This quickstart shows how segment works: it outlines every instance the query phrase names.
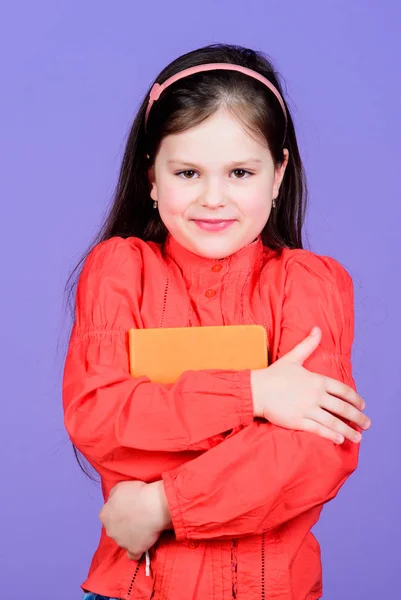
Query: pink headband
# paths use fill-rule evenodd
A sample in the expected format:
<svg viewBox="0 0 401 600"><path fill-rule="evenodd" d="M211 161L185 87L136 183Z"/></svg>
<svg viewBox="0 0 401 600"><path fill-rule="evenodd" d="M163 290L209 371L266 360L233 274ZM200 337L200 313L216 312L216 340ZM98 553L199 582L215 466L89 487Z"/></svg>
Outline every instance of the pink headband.
<svg viewBox="0 0 401 600"><path fill-rule="evenodd" d="M163 91L169 86L175 82L183 78L196 73L213 70L231 70L243 73L258 80L268 87L274 94L280 103L285 119L287 126L287 112L282 98L276 87L266 78L254 70L234 64L224 63L210 63L200 65L186 69L176 74L169 78L161 84L155 83L150 91L149 100L145 116L145 129L148 119L149 113L154 102L158 100Z"/></svg>

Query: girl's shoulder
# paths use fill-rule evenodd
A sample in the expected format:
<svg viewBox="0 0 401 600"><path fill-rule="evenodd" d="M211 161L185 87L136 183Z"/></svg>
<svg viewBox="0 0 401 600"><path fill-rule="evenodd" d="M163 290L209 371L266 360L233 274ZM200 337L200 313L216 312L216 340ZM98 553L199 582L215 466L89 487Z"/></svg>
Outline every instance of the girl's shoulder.
<svg viewBox="0 0 401 600"><path fill-rule="evenodd" d="M353 282L350 274L346 267L333 257L319 254L306 249L296 249L284 248L277 251L267 250L265 254L266 258L263 270L267 276L271 277L273 269L276 273L281 273L284 278L299 279L301 280L306 278L319 280L323 283L332 283L336 285L343 284L348 286Z"/></svg>
<svg viewBox="0 0 401 600"><path fill-rule="evenodd" d="M114 236L98 243L92 248L86 258L83 271L93 271L100 270L103 274L109 271L126 271L127 266L137 269L141 269L146 262L159 261L161 256L161 249L160 245L153 242L146 242L139 238L132 236L125 238L118 236Z"/></svg>

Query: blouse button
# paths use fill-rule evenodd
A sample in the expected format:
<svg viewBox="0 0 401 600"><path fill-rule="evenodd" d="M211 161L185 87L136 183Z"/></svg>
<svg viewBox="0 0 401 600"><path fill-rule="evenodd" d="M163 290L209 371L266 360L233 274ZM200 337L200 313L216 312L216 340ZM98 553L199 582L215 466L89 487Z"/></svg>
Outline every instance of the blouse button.
<svg viewBox="0 0 401 600"><path fill-rule="evenodd" d="M197 548L199 544L198 543L197 541L192 540L188 542L190 543L188 544L189 548L193 549Z"/></svg>
<svg viewBox="0 0 401 600"><path fill-rule="evenodd" d="M205 296L208 298L211 298L215 296L216 292L217 291L213 289L209 289L205 292Z"/></svg>
<svg viewBox="0 0 401 600"><path fill-rule="evenodd" d="M215 264L211 269L213 272L217 272L221 271L222 267L222 265L220 264Z"/></svg>

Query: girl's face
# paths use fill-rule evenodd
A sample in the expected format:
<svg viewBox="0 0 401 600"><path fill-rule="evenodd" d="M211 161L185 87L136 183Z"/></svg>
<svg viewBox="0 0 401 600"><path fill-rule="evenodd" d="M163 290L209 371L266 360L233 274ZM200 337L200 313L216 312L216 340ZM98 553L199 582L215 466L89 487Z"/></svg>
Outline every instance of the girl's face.
<svg viewBox="0 0 401 600"><path fill-rule="evenodd" d="M267 146L247 132L238 120L223 108L199 125L180 133L167 136L162 141L153 166L149 170L149 178L151 185L151 199L157 200L160 216L169 232L182 246L198 255L214 259L225 258L253 241L263 230L272 209L272 200L277 197L288 160L288 151L284 150L285 162L275 169L272 157Z"/></svg>

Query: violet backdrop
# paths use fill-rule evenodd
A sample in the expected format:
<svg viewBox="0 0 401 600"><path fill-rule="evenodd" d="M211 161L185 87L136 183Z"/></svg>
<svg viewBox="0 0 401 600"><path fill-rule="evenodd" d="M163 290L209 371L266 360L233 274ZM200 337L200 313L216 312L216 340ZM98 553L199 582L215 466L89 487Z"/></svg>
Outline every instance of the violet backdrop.
<svg viewBox="0 0 401 600"><path fill-rule="evenodd" d="M157 73L177 55L211 42L230 42L266 51L284 77L287 98L293 111L311 192L307 229L311 250L336 257L355 278L356 332L354 351L354 375L373 424L362 443L359 468L333 501L326 506L315 532L322 546L325 600L400 598L398 575L401 560L400 459L401 384L400 235L401 218L400 151L401 4L396 0L311 1L268 2L263 0L231 1L204 0L197 4L179 0L148 3L121 1L28 0L2 3L0 19L1 105L0 193L3 222L1 241L2 272L0 361L2 373L0 433L1 521L0 568L1 596L10 600L80 600L80 588L98 540L101 499L98 486L85 478L77 466L63 424L60 389L69 318L63 315L63 286L69 272L99 226L112 195L129 125L141 100Z"/></svg>

